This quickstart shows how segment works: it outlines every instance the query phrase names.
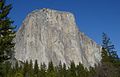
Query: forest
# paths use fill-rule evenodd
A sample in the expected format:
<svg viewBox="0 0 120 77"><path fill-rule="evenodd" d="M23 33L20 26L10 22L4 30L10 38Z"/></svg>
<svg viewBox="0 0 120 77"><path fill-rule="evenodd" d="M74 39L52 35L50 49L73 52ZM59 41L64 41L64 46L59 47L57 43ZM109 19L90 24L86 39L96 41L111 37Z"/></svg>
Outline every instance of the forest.
<svg viewBox="0 0 120 77"><path fill-rule="evenodd" d="M116 50L115 49L113 44L112 44L110 39L108 35L104 33L103 32L102 39L102 58L101 63L92 67L87 68L85 67L80 63L76 66L72 60L71 63L69 67L66 67L66 65L61 63L60 61L59 66L54 66L51 60L48 65L45 65L45 63L41 64L39 68L39 66L37 60L35 60L34 65L32 61L33 60L23 62L17 61L15 61L14 66L11 61L13 61L14 57L14 48L15 42L14 44L13 40L15 36L16 30L15 32L16 26L13 25L13 23L14 21L9 18L8 15L9 14L11 9L12 9L12 5L10 4L7 5L5 2L5 0L0 0L0 77L120 77L120 58L119 58Z"/></svg>

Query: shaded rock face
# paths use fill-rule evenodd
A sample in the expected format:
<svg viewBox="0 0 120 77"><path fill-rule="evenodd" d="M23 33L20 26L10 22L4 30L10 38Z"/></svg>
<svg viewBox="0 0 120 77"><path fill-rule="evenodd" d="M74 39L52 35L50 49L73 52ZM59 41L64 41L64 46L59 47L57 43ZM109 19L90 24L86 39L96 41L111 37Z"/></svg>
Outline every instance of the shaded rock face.
<svg viewBox="0 0 120 77"><path fill-rule="evenodd" d="M22 25L16 34L15 43L16 41L15 50L15 58L21 61L32 60L34 60L33 61L37 59L38 60L38 64L40 64L44 62L47 66L48 62L52 61L54 65L59 65L59 62L64 63L68 66L69 66L70 62L73 61L74 61L76 65L80 63L79 62L83 64L85 67L94 66L94 64L98 64L100 62L101 58L101 47L99 46L93 41L84 34L85 33L79 32L79 31L76 25L75 20L73 14L72 14L68 12L63 12L55 10L47 9L41 9L43 10L38 10L34 11L27 16Z"/></svg>

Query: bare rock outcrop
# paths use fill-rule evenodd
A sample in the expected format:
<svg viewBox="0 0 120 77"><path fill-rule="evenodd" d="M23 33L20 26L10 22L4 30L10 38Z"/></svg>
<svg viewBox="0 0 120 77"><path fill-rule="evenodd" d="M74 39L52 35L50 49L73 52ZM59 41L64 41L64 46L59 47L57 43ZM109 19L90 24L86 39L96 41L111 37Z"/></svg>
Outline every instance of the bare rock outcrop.
<svg viewBox="0 0 120 77"><path fill-rule="evenodd" d="M48 64L48 62L52 61L54 65L58 65L60 61L68 66L69 66L70 62L73 61L74 61L76 65L79 64L80 61L85 67L94 66L94 64L98 64L100 62L101 58L101 47L98 45L83 33L79 31L76 25L75 20L73 14L72 14L68 12L64 12L55 10L47 9L43 9L41 10L36 10L29 14L28 15L24 21L22 25L16 34L15 43L16 41L15 50L15 58L21 61L29 60L33 60L33 61L37 59L39 64L43 63Z"/></svg>

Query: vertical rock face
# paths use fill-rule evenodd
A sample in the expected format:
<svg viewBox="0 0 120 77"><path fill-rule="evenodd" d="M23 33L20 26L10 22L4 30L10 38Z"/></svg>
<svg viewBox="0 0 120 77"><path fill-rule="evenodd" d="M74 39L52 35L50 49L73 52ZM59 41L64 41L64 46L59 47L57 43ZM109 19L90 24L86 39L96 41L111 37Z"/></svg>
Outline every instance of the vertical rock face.
<svg viewBox="0 0 120 77"><path fill-rule="evenodd" d="M73 14L67 12L63 12L49 9L41 9L43 10L38 10L34 11L27 16L22 25L16 34L16 36L15 43L16 41L15 50L15 55L16 59L23 61L28 60L33 60L33 61L37 59L39 64L43 63L48 64L48 62L52 61L54 65L58 65L61 60L62 63L66 63L66 64L68 67L71 61L74 61L76 65L80 62L86 67L93 66L101 61L101 47L99 46L93 41L84 34L85 33L79 32L79 31L76 25L75 20Z"/></svg>

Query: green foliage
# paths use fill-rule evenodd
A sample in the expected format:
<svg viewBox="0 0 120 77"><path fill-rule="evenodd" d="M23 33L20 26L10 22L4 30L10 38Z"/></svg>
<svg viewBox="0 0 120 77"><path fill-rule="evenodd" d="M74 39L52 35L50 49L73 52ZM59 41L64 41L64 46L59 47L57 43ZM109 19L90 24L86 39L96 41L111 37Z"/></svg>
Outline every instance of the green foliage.
<svg viewBox="0 0 120 77"><path fill-rule="evenodd" d="M70 73L70 77L76 77L76 68L74 62L72 61L69 69Z"/></svg>
<svg viewBox="0 0 120 77"><path fill-rule="evenodd" d="M39 74L40 77L47 77L46 70L46 66L43 62L43 64L41 64L41 66Z"/></svg>
<svg viewBox="0 0 120 77"><path fill-rule="evenodd" d="M2 70L0 70L1 71L3 72L0 75L3 75L1 76L0 77L120 77L120 59L117 58L112 56L111 53L112 49L110 46L110 50L108 46L109 46L108 41L104 40L105 41L107 41L103 43L104 47L103 45L102 52L102 60L100 64L96 65L95 65L94 69L93 67L86 68L80 63L76 66L73 61L71 62L70 66L66 68L66 65L61 63L61 61L58 66L54 66L51 60L48 65L47 64L48 68L44 63L42 64L41 65L39 69L38 64L37 60L36 59L33 66L33 63L31 59L30 62L26 61L21 67L17 61L15 65L12 69L11 66L12 65L8 62L4 63L6 64L1 64L0 66L1 66L6 69ZM105 43L107 45L104 45Z"/></svg>
<svg viewBox="0 0 120 77"><path fill-rule="evenodd" d="M35 63L33 68L32 63L32 59L30 62L26 61L23 66L18 65L18 64L17 62L14 68L11 68L11 64L7 63L5 63L5 69L6 67L7 71L5 71L5 76L3 77L120 77L120 66L116 68L112 63L106 62L101 63L103 64L97 65L93 68L94 67L89 67L89 71L86 67L85 69L81 63L78 64L80 65L75 66L74 62L71 62L70 67L68 68L66 68L66 65L61 63L60 62L59 66L54 66L52 62L49 62L48 66L46 69L46 65L43 63L39 69L37 61L36 59Z"/></svg>
<svg viewBox="0 0 120 77"><path fill-rule="evenodd" d="M11 8L11 4L7 5L6 6L5 0L1 0L0 3L0 77L5 77L7 72L8 72L8 69L6 69L8 66L6 68L5 61L11 58L12 56L13 51L14 47L14 43L12 42L14 37L15 37L15 30L14 32L15 27L11 24L13 24L13 22L8 16L9 13L12 7Z"/></svg>
<svg viewBox="0 0 120 77"><path fill-rule="evenodd" d="M34 69L34 73L35 77L38 77L39 69L38 65L37 60L35 60Z"/></svg>
<svg viewBox="0 0 120 77"><path fill-rule="evenodd" d="M88 69L84 68L82 64L80 62L79 65L78 64L76 69L77 71L77 77L88 77Z"/></svg>
<svg viewBox="0 0 120 77"><path fill-rule="evenodd" d="M48 68L44 63L42 64L41 65L39 69L38 64L37 60L36 59L33 66L33 64L32 60L24 62L23 66L22 64L21 66L18 61L16 62L15 66L11 65L11 63L5 61L11 58L13 54L14 48L14 43L12 42L14 37L15 37L15 30L14 32L15 27L13 26L12 25L13 21L9 18L8 19L8 15L12 7L11 8L11 3L10 5L6 5L5 2L5 0L1 0L0 5L0 77L120 77L120 59L118 57L117 52L114 47L114 45L112 45L109 37L104 33L103 34L103 38L102 43L103 41L102 48L102 59L101 64L97 65L93 68L94 67L89 67L89 71L87 67L86 69L80 62L77 66L73 63L75 62L71 62L70 67L67 67L66 69L66 65L60 62L59 66L54 66L51 60L48 65L47 64Z"/></svg>
<svg viewBox="0 0 120 77"><path fill-rule="evenodd" d="M15 35L14 26L12 25L13 21L9 18L8 19L8 15L12 7L11 8L11 4L9 5L5 5L5 1L3 0L0 2L0 63L1 63L10 58L11 58L13 51L14 43L12 42L14 37L15 37Z"/></svg>
<svg viewBox="0 0 120 77"><path fill-rule="evenodd" d="M103 50L102 54L103 52L102 58L103 56L103 59L107 60L113 63L114 63L118 62L119 58L117 54L117 52L114 47L114 46L110 40L110 38L106 35L108 34L103 33L103 37L102 35L103 39L103 42L102 40L103 44L102 45Z"/></svg>
<svg viewBox="0 0 120 77"><path fill-rule="evenodd" d="M53 65L52 60L50 63L49 61L47 72L47 77L56 77L56 73L55 68Z"/></svg>
<svg viewBox="0 0 120 77"><path fill-rule="evenodd" d="M114 47L114 45L112 45L112 44L109 37L108 38L107 34L103 33L103 37L102 35L103 39L102 50L102 61L101 65L96 68L100 70L97 70L97 73L101 72L104 74L99 74L100 77L120 77L120 71L119 73L120 69L119 70L120 66L120 60L117 54L117 52Z"/></svg>

